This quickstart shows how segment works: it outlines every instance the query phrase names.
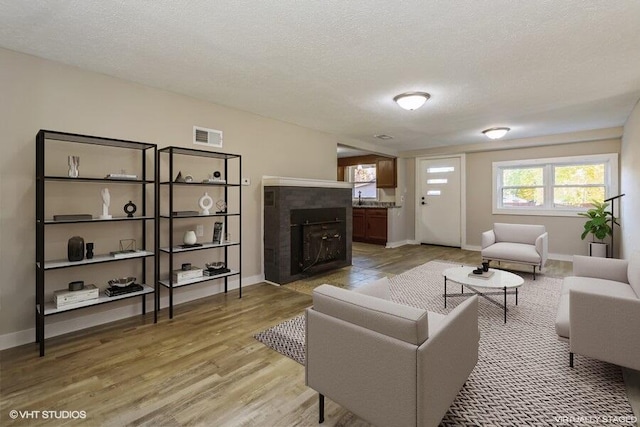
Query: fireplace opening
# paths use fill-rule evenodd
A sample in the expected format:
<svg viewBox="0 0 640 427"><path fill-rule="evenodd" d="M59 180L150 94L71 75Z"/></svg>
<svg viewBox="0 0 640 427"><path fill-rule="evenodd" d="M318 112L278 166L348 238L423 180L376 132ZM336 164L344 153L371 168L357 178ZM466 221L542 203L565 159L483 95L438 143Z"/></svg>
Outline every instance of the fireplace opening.
<svg viewBox="0 0 640 427"><path fill-rule="evenodd" d="M310 275L335 268L336 264L343 264L346 259L346 208L319 208L317 209L301 209L291 210L291 275L300 274Z"/></svg>

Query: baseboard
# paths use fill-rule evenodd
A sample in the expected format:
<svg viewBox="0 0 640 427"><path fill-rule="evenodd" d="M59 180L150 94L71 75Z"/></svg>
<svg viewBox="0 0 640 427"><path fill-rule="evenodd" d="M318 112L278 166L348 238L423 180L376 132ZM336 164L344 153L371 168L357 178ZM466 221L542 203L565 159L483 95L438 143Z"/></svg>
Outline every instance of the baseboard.
<svg viewBox="0 0 640 427"><path fill-rule="evenodd" d="M413 244L411 240L401 240L403 241L391 242L387 242L385 248L395 248L400 247L406 245Z"/></svg>
<svg viewBox="0 0 640 427"><path fill-rule="evenodd" d="M97 313L90 313L59 322L47 323L45 330L45 338L49 338L131 317L142 313L140 304L136 303L121 307ZM183 288L174 293L174 306L224 292L224 284L211 284L204 286ZM35 342L35 328L0 335L0 350L6 349ZM241 279L243 288L264 282L264 275L257 275ZM161 293L160 308L168 308L169 300L166 288ZM238 289L238 282L237 278L228 282L228 290ZM153 311L153 299L147 295L147 309Z"/></svg>
<svg viewBox="0 0 640 427"><path fill-rule="evenodd" d="M560 261L567 261L571 262L573 259L573 255L562 254L554 253L549 253L548 255L548 259ZM465 245L461 248L465 250L479 252L482 250L481 246L467 245Z"/></svg>

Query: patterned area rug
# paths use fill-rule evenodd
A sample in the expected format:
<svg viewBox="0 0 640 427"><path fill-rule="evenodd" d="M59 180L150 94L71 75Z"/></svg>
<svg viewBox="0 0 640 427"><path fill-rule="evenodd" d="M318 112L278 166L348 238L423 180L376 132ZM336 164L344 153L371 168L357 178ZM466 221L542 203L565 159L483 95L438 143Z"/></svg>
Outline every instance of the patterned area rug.
<svg viewBox="0 0 640 427"><path fill-rule="evenodd" d="M621 368L576 354L574 369L568 367L568 344L558 340L554 327L557 303L560 293L561 279L538 276L534 282L530 274L522 273L526 280L518 293L518 306L514 305L513 294L508 297L507 324L503 323L503 310L480 297L479 302L479 323L481 330L479 361L468 380L442 421L443 426L600 425L608 424L633 425L633 413L627 398ZM448 309L443 308L443 282L442 271L455 265L447 262L432 261L390 279L392 300L404 304L446 314L463 299L459 297L448 299ZM305 318L300 315L257 334L255 338L282 354L304 365Z"/></svg>

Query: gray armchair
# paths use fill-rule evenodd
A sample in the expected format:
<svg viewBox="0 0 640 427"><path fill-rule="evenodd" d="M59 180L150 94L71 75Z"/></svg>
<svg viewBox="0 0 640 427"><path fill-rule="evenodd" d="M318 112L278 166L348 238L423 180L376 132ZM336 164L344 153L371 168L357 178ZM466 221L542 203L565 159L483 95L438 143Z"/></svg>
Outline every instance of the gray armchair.
<svg viewBox="0 0 640 427"><path fill-rule="evenodd" d="M493 229L487 231L482 234L482 248L481 255L483 261L501 261L531 265L533 266L533 278L535 281L536 273L536 265L540 272L546 263L548 254L548 234L543 225L512 224L502 223L495 223Z"/></svg>
<svg viewBox="0 0 640 427"><path fill-rule="evenodd" d="M477 296L472 297L462 303L447 316L395 303L385 299L390 293L384 280L355 292L323 284L314 290L313 307L306 310L306 384L319 393L320 407L320 422L324 421L324 395L367 421L379 426L437 426L478 362L479 333L477 318Z"/></svg>

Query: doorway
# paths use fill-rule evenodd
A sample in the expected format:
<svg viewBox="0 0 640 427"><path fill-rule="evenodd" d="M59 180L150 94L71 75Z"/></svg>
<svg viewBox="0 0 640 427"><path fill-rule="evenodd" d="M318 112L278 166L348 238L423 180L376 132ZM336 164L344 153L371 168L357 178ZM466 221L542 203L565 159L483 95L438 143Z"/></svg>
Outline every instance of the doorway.
<svg viewBox="0 0 640 427"><path fill-rule="evenodd" d="M464 156L456 156L454 157L432 158L416 158L416 239L419 243L457 247L462 247L463 222L463 176Z"/></svg>

